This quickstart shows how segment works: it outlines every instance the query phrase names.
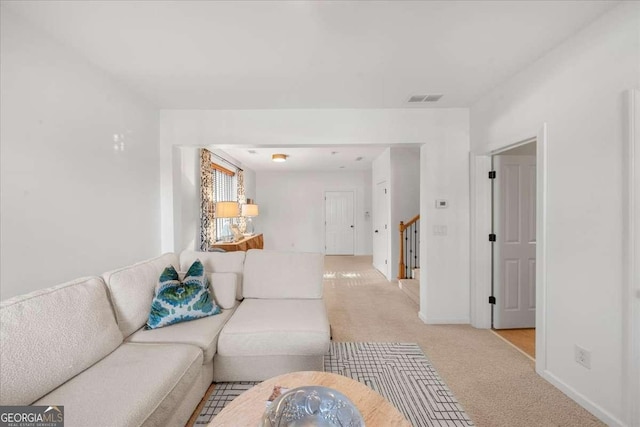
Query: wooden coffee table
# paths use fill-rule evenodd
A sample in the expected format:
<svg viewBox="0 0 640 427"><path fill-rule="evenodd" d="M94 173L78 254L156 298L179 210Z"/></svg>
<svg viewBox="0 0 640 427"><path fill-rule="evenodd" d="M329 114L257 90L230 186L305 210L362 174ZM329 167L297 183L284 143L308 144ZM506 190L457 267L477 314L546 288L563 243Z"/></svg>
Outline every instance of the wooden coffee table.
<svg viewBox="0 0 640 427"><path fill-rule="evenodd" d="M363 384L341 375L322 372L304 371L285 374L266 380L243 393L230 403L209 423L209 427L218 426L236 427L241 426L258 426L266 409L265 403L276 385L291 389L303 386L317 385L336 389L348 397L358 409L362 415L367 426L412 426L401 413L389 402L376 392Z"/></svg>

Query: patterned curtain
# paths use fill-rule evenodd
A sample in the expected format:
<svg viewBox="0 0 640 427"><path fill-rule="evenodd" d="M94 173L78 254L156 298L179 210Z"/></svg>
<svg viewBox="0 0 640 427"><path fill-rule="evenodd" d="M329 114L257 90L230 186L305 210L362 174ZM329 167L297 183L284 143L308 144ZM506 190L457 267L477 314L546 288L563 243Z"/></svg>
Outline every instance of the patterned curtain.
<svg viewBox="0 0 640 427"><path fill-rule="evenodd" d="M212 172L211 167L211 152L206 149L201 149L200 157L201 163L200 167L201 177L200 193L201 205L200 219L201 223L200 234L200 247L201 251L206 251L212 246L215 241L214 201L214 189Z"/></svg>
<svg viewBox="0 0 640 427"><path fill-rule="evenodd" d="M203 148L200 152L200 173L201 177L200 194L201 205L200 214L200 220L201 224L200 231L200 251L207 251L212 247L215 242L216 230L216 223L214 215L215 205L215 192L216 184L214 181L214 175L212 167L212 153L208 150ZM241 204L246 204L243 169L237 169L236 173L237 201ZM239 228L243 233L246 229L246 223L245 218L240 217L238 221ZM229 197L231 196L222 194L221 197Z"/></svg>
<svg viewBox="0 0 640 427"><path fill-rule="evenodd" d="M242 169L238 169L236 174L237 178L237 200L240 205L246 204L246 199L244 183L244 175ZM246 230L246 219L243 217L238 217L238 227L243 234Z"/></svg>

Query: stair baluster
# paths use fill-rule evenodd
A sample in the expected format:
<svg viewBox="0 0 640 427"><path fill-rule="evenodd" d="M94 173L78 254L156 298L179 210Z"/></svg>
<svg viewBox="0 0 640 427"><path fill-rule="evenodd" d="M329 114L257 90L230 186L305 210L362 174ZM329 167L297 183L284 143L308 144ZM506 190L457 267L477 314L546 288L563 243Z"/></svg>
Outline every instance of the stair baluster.
<svg viewBox="0 0 640 427"><path fill-rule="evenodd" d="M419 268L419 223L420 215L417 215L405 224L405 223L401 221L399 226L400 236L400 252L398 274L398 279L404 279L411 276L411 272L416 268Z"/></svg>

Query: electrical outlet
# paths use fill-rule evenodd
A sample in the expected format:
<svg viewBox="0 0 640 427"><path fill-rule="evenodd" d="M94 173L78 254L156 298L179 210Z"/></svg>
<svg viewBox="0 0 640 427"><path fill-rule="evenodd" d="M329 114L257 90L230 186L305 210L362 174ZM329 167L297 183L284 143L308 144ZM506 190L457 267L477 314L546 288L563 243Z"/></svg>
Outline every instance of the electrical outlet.
<svg viewBox="0 0 640 427"><path fill-rule="evenodd" d="M575 361L586 368L589 369L591 368L591 352L577 345L575 345Z"/></svg>

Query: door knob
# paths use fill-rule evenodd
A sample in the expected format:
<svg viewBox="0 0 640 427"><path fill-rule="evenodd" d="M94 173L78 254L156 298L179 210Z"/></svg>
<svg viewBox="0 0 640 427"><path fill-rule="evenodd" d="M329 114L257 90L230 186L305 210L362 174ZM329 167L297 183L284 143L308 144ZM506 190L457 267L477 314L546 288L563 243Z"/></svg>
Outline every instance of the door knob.
<svg viewBox="0 0 640 427"><path fill-rule="evenodd" d="M354 225L351 225L350 228L354 228Z"/></svg>
<svg viewBox="0 0 640 427"><path fill-rule="evenodd" d="M374 230L375 233L378 233L380 231L378 230Z"/></svg>

